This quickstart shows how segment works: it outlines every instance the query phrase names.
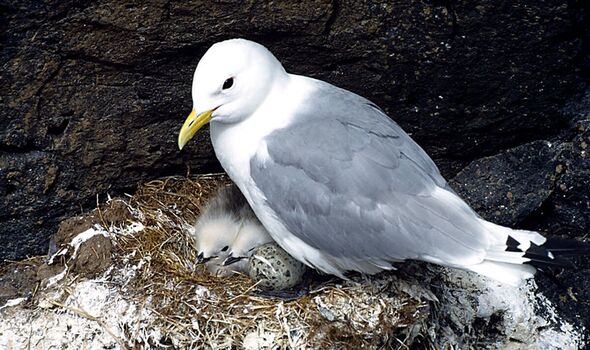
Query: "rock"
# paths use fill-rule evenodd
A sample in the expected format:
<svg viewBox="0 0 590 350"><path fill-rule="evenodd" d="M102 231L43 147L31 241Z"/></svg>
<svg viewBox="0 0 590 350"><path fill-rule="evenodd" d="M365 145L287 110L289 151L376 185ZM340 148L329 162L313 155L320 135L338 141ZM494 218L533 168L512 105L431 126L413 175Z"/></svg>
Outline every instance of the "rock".
<svg viewBox="0 0 590 350"><path fill-rule="evenodd" d="M558 142L556 146L559 151L557 158L557 165L555 171L555 181L551 195L541 208L527 219L525 224L553 234L583 238L590 232L590 150L587 145L590 144L590 118L575 123L569 140L564 142ZM587 114L590 116L590 106Z"/></svg>
<svg viewBox="0 0 590 350"><path fill-rule="evenodd" d="M213 42L237 36L258 40L275 52L291 72L318 77L364 95L379 104L424 146L449 177L472 161L515 146L560 135L567 125L568 114L560 108L589 80L581 72L590 65L587 50L589 9L580 2L551 1L543 4L533 1L504 4L489 2L474 5L470 2L362 1L348 4L335 1L235 3L174 2L155 0L140 4L107 0L86 4L70 1L41 3L5 2L0 15L2 81L0 91L0 257L13 259L42 252L61 219L95 206L97 194L120 194L134 188L137 183L165 175L200 172L218 170L206 132L199 133L187 152L176 150L176 132L191 106L190 89L192 73L199 58ZM573 213L566 196L561 203L564 217Z"/></svg>
<svg viewBox="0 0 590 350"><path fill-rule="evenodd" d="M558 151L556 146L546 141L534 141L534 142L511 149L494 156L486 157L473 162L459 172L451 182L451 185L469 205L487 220L507 226L513 226L521 222L535 211L539 209L551 194L555 186L556 177L559 173L560 165L557 159Z"/></svg>
<svg viewBox="0 0 590 350"><path fill-rule="evenodd" d="M259 289L273 291L279 291L291 288L301 283L306 268L303 264L292 257L274 242L262 245L255 249L254 253L249 259L248 271L250 278L256 282Z"/></svg>
<svg viewBox="0 0 590 350"><path fill-rule="evenodd" d="M536 141L513 148L495 155L474 161L458 173L450 182L452 187L484 218L493 222L509 226L520 226L556 235L564 235L572 238L585 236L590 229L590 155L586 149L590 139L590 119L573 122L566 135L547 141Z"/></svg>
<svg viewBox="0 0 590 350"><path fill-rule="evenodd" d="M535 281L530 281L518 287L507 286L473 273L453 269L437 268L439 273L431 276L430 286L439 286L432 290L440 301L428 324L430 334L437 334L433 348L440 349L456 348L467 349L471 348L532 350L541 349L580 349L584 346L586 330L580 325L560 317L556 311L556 307L539 293ZM423 278L429 278L427 273Z"/></svg>
<svg viewBox="0 0 590 350"><path fill-rule="evenodd" d="M586 119L576 123L570 141L561 144L561 151L557 159L563 167L555 182L554 189L551 195L538 210L528 217L521 225L525 228L530 228L542 231L547 235L557 235L568 238L584 239L587 243L590 230L590 156L584 146L590 139L590 104L586 111ZM537 279L540 288L543 292L556 306L564 318L573 324L584 325L587 330L590 325L590 254L571 259L575 267L547 275L541 273Z"/></svg>
<svg viewBox="0 0 590 350"><path fill-rule="evenodd" d="M564 134L550 141L537 141L508 150L497 155L476 160L463 169L451 182L452 187L481 215L486 219L514 227L539 231L548 237L557 236L573 239L587 239L587 234L590 230L590 164L588 152L584 145L590 141L590 119L586 118L590 113L590 104L578 115ZM586 326L590 325L590 288L590 256L583 256L570 259L576 267L568 269L538 273L536 277L540 289L547 298L552 301L563 317L574 325ZM590 101L588 92L580 102Z"/></svg>
<svg viewBox="0 0 590 350"><path fill-rule="evenodd" d="M103 235L95 235L81 245L71 270L82 276L87 277L93 277L105 271L112 266L112 252L114 248L110 239Z"/></svg>
<svg viewBox="0 0 590 350"><path fill-rule="evenodd" d="M10 300L24 297L25 298L29 298L34 295L37 281L37 265L40 263L11 263L0 268L0 306L5 305Z"/></svg>

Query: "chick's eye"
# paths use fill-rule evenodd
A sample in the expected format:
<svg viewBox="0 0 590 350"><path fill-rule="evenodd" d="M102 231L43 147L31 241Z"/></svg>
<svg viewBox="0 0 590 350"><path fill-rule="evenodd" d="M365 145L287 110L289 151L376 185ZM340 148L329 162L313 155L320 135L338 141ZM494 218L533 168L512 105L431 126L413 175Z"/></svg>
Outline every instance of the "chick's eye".
<svg viewBox="0 0 590 350"><path fill-rule="evenodd" d="M224 246L221 250L223 252L227 251L229 247L228 246Z"/></svg>
<svg viewBox="0 0 590 350"><path fill-rule="evenodd" d="M223 90L225 90L231 88L233 86L234 80L233 78L227 78L223 84L222 89Z"/></svg>

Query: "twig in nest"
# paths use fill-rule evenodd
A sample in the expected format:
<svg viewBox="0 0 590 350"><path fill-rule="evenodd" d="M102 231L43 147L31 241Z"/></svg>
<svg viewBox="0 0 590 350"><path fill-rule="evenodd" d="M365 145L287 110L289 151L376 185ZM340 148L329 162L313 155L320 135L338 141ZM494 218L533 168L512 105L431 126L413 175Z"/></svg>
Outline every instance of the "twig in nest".
<svg viewBox="0 0 590 350"><path fill-rule="evenodd" d="M109 229L109 226L107 225L102 213L101 209L100 208L99 200L99 196L97 193L96 198L96 203L97 209L99 216L99 217L104 228L107 230Z"/></svg>

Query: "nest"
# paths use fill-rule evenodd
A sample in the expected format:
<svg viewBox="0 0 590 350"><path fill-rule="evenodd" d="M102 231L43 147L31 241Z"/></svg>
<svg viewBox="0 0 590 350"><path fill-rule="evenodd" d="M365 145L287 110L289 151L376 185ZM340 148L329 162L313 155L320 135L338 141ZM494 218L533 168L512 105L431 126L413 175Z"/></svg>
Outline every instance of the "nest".
<svg viewBox="0 0 590 350"><path fill-rule="evenodd" d="M93 343L122 349L145 348L281 349L286 348L405 348L413 343L426 328L421 326L429 314L429 302L435 299L426 290L390 273L372 277L356 275L346 280L310 273L303 285L285 293L263 294L247 276L237 274L229 277L210 276L203 265L198 264L194 242L189 232L205 202L219 187L228 185L231 181L223 173L191 177L169 177L141 184L135 194L109 200L90 213L63 221L54 237L54 248L49 261L39 258L4 269L16 271L15 278L21 275L31 277L25 282L31 286L13 294L26 297L12 300L27 300L19 312L16 307L8 317L11 321L0 325L0 336L4 330L13 332L12 341L23 346L60 347ZM19 331L25 321L37 330L33 336ZM63 331L63 339L48 341L47 334Z"/></svg>
<svg viewBox="0 0 590 350"><path fill-rule="evenodd" d="M113 265L106 278L121 285L127 300L150 309L150 319L143 329L158 329L157 335L137 334L138 330L125 330L118 343L128 347L217 348L318 348L405 347L416 337L415 324L428 315L428 298L424 299L420 293L407 292L412 288L403 288L405 282L390 274L373 277L354 276L350 281L323 278L309 282L305 292L296 291L281 297L273 297L257 292L255 283L246 276L217 277L209 275L204 267L198 264L193 240L188 232L198 216L200 208L219 187L229 184L229 179L220 173L189 178L173 177L152 181L141 185L135 194L124 199L112 200L96 209L90 221L97 221L109 231L114 242ZM124 278L116 271L134 271L132 278ZM125 228L133 225L137 228L122 234Z"/></svg>
<svg viewBox="0 0 590 350"><path fill-rule="evenodd" d="M175 349L198 348L225 349L244 348L248 349L433 348L496 348L519 347L526 342L533 348L549 348L546 344L559 344L565 349L578 349L583 341L583 332L558 319L550 303L536 296L534 282L518 288L508 288L477 275L421 263L405 262L398 271L371 276L354 275L345 280L312 274L307 283L286 294L267 295L257 291L256 284L245 276L216 277L209 275L203 266L198 264L190 231L203 205L219 187L229 184L229 179L221 173L194 177L170 177L142 184L134 195L109 200L90 213L63 221L54 238L55 246L49 260L38 257L4 266L0 271L0 332L0 348L60 348ZM536 315L536 310L545 310L546 316Z"/></svg>

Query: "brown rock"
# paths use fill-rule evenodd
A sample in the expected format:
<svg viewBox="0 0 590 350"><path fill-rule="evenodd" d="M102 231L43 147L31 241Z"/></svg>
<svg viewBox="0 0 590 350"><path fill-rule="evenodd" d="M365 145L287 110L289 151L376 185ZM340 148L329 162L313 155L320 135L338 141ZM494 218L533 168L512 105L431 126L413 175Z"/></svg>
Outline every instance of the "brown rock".
<svg viewBox="0 0 590 350"><path fill-rule="evenodd" d="M72 270L71 271L83 277L91 278L107 270L112 264L112 256L113 246L110 239L102 235L96 235L82 243L76 255L73 260Z"/></svg>

